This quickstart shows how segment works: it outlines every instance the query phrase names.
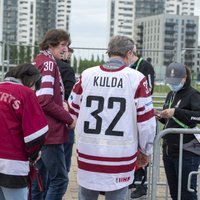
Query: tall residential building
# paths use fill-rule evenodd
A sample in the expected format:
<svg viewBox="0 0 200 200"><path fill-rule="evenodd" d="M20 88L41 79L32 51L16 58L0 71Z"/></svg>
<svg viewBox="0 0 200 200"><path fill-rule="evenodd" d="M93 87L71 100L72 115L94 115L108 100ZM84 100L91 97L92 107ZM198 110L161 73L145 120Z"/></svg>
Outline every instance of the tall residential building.
<svg viewBox="0 0 200 200"><path fill-rule="evenodd" d="M165 0L122 0L124 1L118 0L109 0L109 10L108 8L109 15L108 20L109 18L109 30L108 39L114 35L120 34L128 36L132 38L134 38L134 22L136 18L140 18L141 17L154 15L163 13L164 11Z"/></svg>
<svg viewBox="0 0 200 200"><path fill-rule="evenodd" d="M16 42L17 40L17 15L18 3L17 1L7 0L0 0L2 5L3 5L3 10L2 14L3 14L2 18L3 22L2 27L0 27L0 30L3 30L3 41Z"/></svg>
<svg viewBox="0 0 200 200"><path fill-rule="evenodd" d="M56 28L56 15L58 14L56 11L56 2L59 0L36 0L36 11L35 18L36 16L35 25L35 42L39 43L44 36L44 35L49 29Z"/></svg>
<svg viewBox="0 0 200 200"><path fill-rule="evenodd" d="M135 16L136 20L138 18L149 16L160 14L164 13L165 7L165 0L136 0L135 7Z"/></svg>
<svg viewBox="0 0 200 200"><path fill-rule="evenodd" d="M135 1L131 0L119 1L121 0L109 0L109 10L108 8L109 16L108 20L109 26L109 34L108 38L112 37L113 35L122 34L131 37L133 37L134 32L133 27L134 27L135 9Z"/></svg>
<svg viewBox="0 0 200 200"><path fill-rule="evenodd" d="M198 32L199 28L198 24L199 18L198 16L178 15L167 14L163 14L159 15L136 19L136 33L135 31L137 45L141 49L141 53L145 58L150 57L152 58L152 63L155 67L157 78L163 78L165 71L163 67L168 65L173 61L175 61L183 63L191 68L197 73L197 68L196 64L197 60L198 36Z"/></svg>
<svg viewBox="0 0 200 200"><path fill-rule="evenodd" d="M17 9L17 14L16 21L17 19L16 28L17 33L16 35L17 37L15 41L13 41L23 45L30 44L34 45L35 37L35 18L36 10L35 1L33 0L26 1L24 0L18 0ZM6 33L6 30L5 31Z"/></svg>
<svg viewBox="0 0 200 200"><path fill-rule="evenodd" d="M61 28L65 30L69 30L69 26L71 7L71 0L14 0L16 1L10 0L0 0L0 3L3 7L3 15L0 20L4 20L2 25L0 21L0 30L3 30L2 37L3 41L11 43L15 43L25 45L33 44L40 42L44 35L49 29L54 28Z"/></svg>
<svg viewBox="0 0 200 200"><path fill-rule="evenodd" d="M69 30L69 22L71 10L71 0L57 0L57 9L56 13L58 13L60 14L57 14L56 19L56 27L61 29L68 30Z"/></svg>
<svg viewBox="0 0 200 200"><path fill-rule="evenodd" d="M122 0L124 1L118 0L109 0L109 7L108 11L109 16L108 17L109 21L108 26L109 28L108 39L114 35L121 34L131 37L134 39L134 25L135 19L143 17L161 14L166 13L166 14L185 15L194 15L195 1L196 0Z"/></svg>
<svg viewBox="0 0 200 200"><path fill-rule="evenodd" d="M166 2L165 9L167 14L186 15L194 15L195 1L196 0L166 0Z"/></svg>

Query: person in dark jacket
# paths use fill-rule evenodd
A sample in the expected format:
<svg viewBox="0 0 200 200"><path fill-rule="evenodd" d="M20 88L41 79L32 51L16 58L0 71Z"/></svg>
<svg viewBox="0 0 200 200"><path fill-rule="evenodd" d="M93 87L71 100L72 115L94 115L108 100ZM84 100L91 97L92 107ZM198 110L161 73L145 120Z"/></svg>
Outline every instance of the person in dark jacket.
<svg viewBox="0 0 200 200"><path fill-rule="evenodd" d="M133 62L130 66L130 67L139 71L146 76L148 83L149 86L151 91L151 94L153 94L154 86L155 72L153 68L153 67L150 62L147 61L141 57L137 55L136 50L136 48L133 52L134 56L133 58Z"/></svg>
<svg viewBox="0 0 200 200"><path fill-rule="evenodd" d="M151 94L153 94L154 86L155 73L153 67L150 62L137 55L136 50L137 52L136 47L135 48L133 51L133 62L130 66L130 67L139 71L146 76L147 81L151 92ZM135 178L133 184L130 185L130 188L134 187L136 188L131 194L131 198L138 198L142 196L147 194L147 185L143 184L146 182L147 178L147 166L145 166L145 167L137 169L135 172ZM141 181L141 184L137 185L134 184L135 181Z"/></svg>
<svg viewBox="0 0 200 200"><path fill-rule="evenodd" d="M190 70L183 65L179 63L171 63L166 70L166 81L169 85L171 90L168 94L165 102L163 107L163 111L160 112L156 111L155 113L158 119L165 125L163 129L172 128L195 128L200 121L200 93L191 86L191 79ZM178 178L179 148L179 144L180 136L176 134L171 133L164 136L163 139L163 161L171 196L172 200L177 200L178 188ZM187 189L188 176L191 171L198 171L200 160L200 155L199 151L195 151L200 145L196 138L194 134L183 134L183 152L182 175L181 198L183 200L196 200L197 198L196 192L190 192ZM191 187L196 191L196 176L192 176ZM189 149L184 148L189 145L188 144L192 147Z"/></svg>
<svg viewBox="0 0 200 200"><path fill-rule="evenodd" d="M63 54L63 58L67 58L68 60L61 59L63 60L56 59L56 61L60 71L64 87L65 93L64 98L65 96L65 101L67 101L71 92L72 89L76 81L75 77L75 73L73 69L70 65L70 57L67 55L70 54L70 56L72 51L73 53L73 49L72 48L68 48L68 52L65 52L64 56ZM64 145L65 151L65 155L67 172L69 173L70 172L71 162L72 153L74 141L74 131L75 130L71 129L69 131L69 137L67 141Z"/></svg>

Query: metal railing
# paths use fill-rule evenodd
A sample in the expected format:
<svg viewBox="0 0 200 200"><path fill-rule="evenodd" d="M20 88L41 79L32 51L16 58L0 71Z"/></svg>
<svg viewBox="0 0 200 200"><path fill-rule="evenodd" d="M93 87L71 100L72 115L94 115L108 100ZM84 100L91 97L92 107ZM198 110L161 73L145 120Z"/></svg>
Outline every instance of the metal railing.
<svg viewBox="0 0 200 200"><path fill-rule="evenodd" d="M179 169L178 188L178 200L181 200L181 187L182 173L183 145L183 134L195 134L200 133L200 129L193 129L175 128L169 128L171 129L166 129L162 131L158 134L156 135L154 143L153 157L152 170L152 175L151 180L148 181L151 183L151 195L147 199L156 200L156 195L158 183L158 170L160 167L160 155L160 146L161 138L167 134L172 133L179 134L180 136L179 155ZM190 191L190 184L191 176L195 174L194 173L199 175L199 172L195 172L190 174L188 182L188 188ZM198 200L200 200L200 196L199 185L198 186L198 191L197 196L198 194ZM198 179L199 181L199 176Z"/></svg>

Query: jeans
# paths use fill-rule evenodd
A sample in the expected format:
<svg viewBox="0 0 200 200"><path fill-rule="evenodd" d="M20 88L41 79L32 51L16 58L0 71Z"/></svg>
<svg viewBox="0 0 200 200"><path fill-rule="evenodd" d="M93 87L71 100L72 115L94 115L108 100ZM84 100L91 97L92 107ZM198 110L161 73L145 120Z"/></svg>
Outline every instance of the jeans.
<svg viewBox="0 0 200 200"><path fill-rule="evenodd" d="M0 186L0 200L28 200L28 190L25 186L25 188L8 188Z"/></svg>
<svg viewBox="0 0 200 200"><path fill-rule="evenodd" d="M71 129L69 131L69 142L65 143L64 146L65 153L66 167L68 174L70 171L71 163L71 159L73 150L74 138L74 131L75 130Z"/></svg>
<svg viewBox="0 0 200 200"><path fill-rule="evenodd" d="M128 191L128 187L128 186L121 189L113 191L105 192L105 200L125 200L127 197ZM99 191L96 191L84 188L84 187L79 186L79 193L78 200L97 200L99 195Z"/></svg>
<svg viewBox="0 0 200 200"><path fill-rule="evenodd" d="M43 181L45 184L46 189L45 194L41 192L39 198L38 196L38 192L37 187L33 186L32 194L33 200L43 200L41 199L50 200L61 200L65 193L67 189L68 181L68 177L66 171L65 157L64 150L64 146L61 144L57 144L53 145L46 145L42 147L41 164L37 166L40 167L39 171L41 168L45 167L46 170L41 171L40 172L44 179Z"/></svg>
<svg viewBox="0 0 200 200"><path fill-rule="evenodd" d="M187 188L188 176L191 171L198 171L198 169L200 162L200 158L199 156L195 156L187 155L187 156L183 154L182 172L182 176L181 195L181 200L197 200L197 197L196 192L191 192L187 191ZM173 200L177 200L178 198L178 179L179 157L177 156L172 156L166 155L166 153L167 152L163 151L163 158L164 166L166 174L170 192L171 197ZM196 190L197 175L193 175L191 181L191 188L195 190Z"/></svg>

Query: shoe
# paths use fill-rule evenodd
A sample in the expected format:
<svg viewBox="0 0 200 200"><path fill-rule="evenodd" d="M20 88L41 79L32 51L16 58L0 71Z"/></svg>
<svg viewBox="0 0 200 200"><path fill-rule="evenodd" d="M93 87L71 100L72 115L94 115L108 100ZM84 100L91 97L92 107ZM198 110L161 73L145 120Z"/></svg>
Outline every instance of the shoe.
<svg viewBox="0 0 200 200"><path fill-rule="evenodd" d="M136 190L134 190L131 194L131 198L135 199L133 198L139 198L147 194L146 188L145 188L142 186L137 186Z"/></svg>
<svg viewBox="0 0 200 200"><path fill-rule="evenodd" d="M100 195L105 195L105 192L101 191L100 190Z"/></svg>

